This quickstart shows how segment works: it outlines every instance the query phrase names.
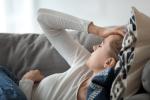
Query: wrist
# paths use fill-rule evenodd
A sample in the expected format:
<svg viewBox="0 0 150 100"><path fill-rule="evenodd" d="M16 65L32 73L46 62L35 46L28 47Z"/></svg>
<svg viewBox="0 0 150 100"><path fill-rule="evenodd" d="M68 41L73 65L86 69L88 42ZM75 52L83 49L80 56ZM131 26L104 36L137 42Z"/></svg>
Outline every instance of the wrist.
<svg viewBox="0 0 150 100"><path fill-rule="evenodd" d="M88 33L98 34L97 33L97 29L96 24L95 26L93 22L91 22L88 27Z"/></svg>
<svg viewBox="0 0 150 100"><path fill-rule="evenodd" d="M90 33L92 33L99 36L102 36L102 34L105 29L105 28L97 26L92 22L89 24L88 31Z"/></svg>

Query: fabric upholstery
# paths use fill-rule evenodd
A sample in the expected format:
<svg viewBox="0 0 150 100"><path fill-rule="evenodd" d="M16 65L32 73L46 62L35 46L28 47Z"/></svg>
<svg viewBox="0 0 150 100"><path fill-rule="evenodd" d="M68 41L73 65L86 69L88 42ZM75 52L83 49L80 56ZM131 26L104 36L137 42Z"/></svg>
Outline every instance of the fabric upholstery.
<svg viewBox="0 0 150 100"><path fill-rule="evenodd" d="M148 60L150 57L150 43L149 45L150 41L150 27L149 29L150 23L150 17L149 17L136 9L136 8L133 7L133 12L135 16L136 31L135 34L137 40L136 41L135 47L133 60L129 71L128 73L127 80L127 89L125 93L127 93L124 95L133 95L131 94L136 93L136 90L138 90L141 84L141 78L143 69L145 64Z"/></svg>
<svg viewBox="0 0 150 100"><path fill-rule="evenodd" d="M150 94L143 93L145 94L138 94L130 97L130 98L124 100L150 100Z"/></svg>
<svg viewBox="0 0 150 100"><path fill-rule="evenodd" d="M149 93L150 93L150 59L146 64L143 70L142 74L142 78L141 81L142 79L142 84L145 90Z"/></svg>

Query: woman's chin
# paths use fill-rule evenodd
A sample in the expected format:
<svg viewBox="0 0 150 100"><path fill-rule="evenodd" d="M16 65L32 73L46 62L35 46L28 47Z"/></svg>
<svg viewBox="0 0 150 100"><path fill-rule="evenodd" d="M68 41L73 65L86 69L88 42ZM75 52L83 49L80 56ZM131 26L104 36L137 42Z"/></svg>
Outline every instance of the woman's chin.
<svg viewBox="0 0 150 100"><path fill-rule="evenodd" d="M100 66L102 65L100 65L95 62L94 62L90 59L89 58L86 62L86 66L91 70L94 72L98 72L104 69L103 65L101 68Z"/></svg>

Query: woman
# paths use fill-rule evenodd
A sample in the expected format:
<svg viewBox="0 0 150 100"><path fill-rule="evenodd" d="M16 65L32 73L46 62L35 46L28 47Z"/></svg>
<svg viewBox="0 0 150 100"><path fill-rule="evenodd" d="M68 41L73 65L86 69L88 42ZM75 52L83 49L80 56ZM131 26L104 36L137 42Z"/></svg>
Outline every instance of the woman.
<svg viewBox="0 0 150 100"><path fill-rule="evenodd" d="M40 23L41 27L45 33L45 34L48 39L60 54L61 54L71 67L70 69L63 73L59 73L51 75L43 79L43 75L37 70L33 70L26 73L20 82L20 87L24 92L29 100L85 100L89 98L88 93L89 87L91 83L91 80L101 73L107 72L111 72L109 71L104 71L114 68L115 65L117 60L117 55L121 47L121 42L124 31L123 33L124 28L122 27L105 28L96 26L93 22L86 21L76 17L59 12L51 10L45 9L40 9L38 15L38 22ZM89 52L76 41L75 41L69 36L69 32L65 29L70 29L79 31L80 32L84 32L85 34L92 33L101 37L105 38L103 42L101 44L94 46L93 47L94 52L92 54ZM40 80L40 83L34 87L34 83L39 82Z"/></svg>

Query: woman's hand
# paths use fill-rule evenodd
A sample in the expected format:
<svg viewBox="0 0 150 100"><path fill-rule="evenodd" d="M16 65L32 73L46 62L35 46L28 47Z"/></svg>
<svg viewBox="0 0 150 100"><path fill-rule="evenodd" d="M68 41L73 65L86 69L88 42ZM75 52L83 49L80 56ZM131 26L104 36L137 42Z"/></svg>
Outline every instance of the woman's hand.
<svg viewBox="0 0 150 100"><path fill-rule="evenodd" d="M104 37L105 38L109 36L110 35L119 35L123 37L124 37L124 36L126 32L125 28L122 26L115 26L111 27L106 27L103 31L99 31L98 35Z"/></svg>
<svg viewBox="0 0 150 100"><path fill-rule="evenodd" d="M88 28L88 32L91 33L92 33L101 37L105 38L109 36L110 35L119 35L123 37L125 35L126 31L124 27L125 26L121 26L107 27L100 27L93 24L95 23L91 22Z"/></svg>
<svg viewBox="0 0 150 100"><path fill-rule="evenodd" d="M38 70L31 70L25 74L22 78L22 79L26 79L33 80L31 81L37 82L41 81L44 77L43 73L42 75L41 72Z"/></svg>

